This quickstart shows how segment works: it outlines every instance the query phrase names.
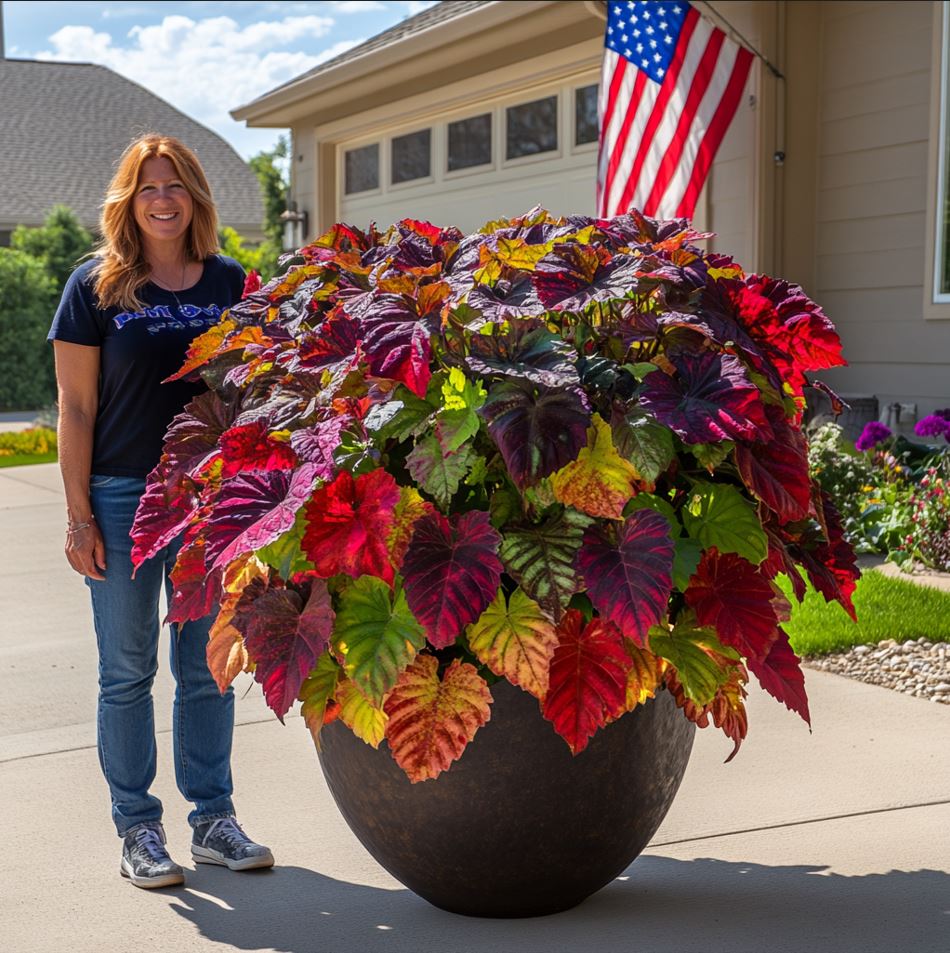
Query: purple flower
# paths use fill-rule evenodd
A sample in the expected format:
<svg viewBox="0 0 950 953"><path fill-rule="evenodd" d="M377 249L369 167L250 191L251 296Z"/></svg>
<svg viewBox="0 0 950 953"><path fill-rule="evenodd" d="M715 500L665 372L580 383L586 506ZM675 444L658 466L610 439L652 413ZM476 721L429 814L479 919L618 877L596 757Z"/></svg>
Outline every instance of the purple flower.
<svg viewBox="0 0 950 953"><path fill-rule="evenodd" d="M885 425L878 421L872 421L866 424L861 434L858 438L855 444L856 450L863 451L869 450L888 439L892 436L892 431Z"/></svg>
<svg viewBox="0 0 950 953"><path fill-rule="evenodd" d="M927 416L920 420L915 426L915 432L918 436L925 437L932 437L943 436L945 440L950 441L950 420L944 418L941 414L936 413Z"/></svg>
<svg viewBox="0 0 950 953"><path fill-rule="evenodd" d="M943 419L950 422L950 408L945 408L943 409L939 409L934 411L934 415Z"/></svg>

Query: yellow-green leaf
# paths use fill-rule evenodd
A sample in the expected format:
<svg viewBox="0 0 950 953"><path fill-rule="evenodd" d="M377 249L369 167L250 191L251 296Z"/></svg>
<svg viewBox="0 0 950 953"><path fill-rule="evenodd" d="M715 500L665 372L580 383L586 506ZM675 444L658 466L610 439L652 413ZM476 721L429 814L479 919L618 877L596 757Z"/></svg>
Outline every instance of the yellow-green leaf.
<svg viewBox="0 0 950 953"><path fill-rule="evenodd" d="M338 683L333 699L340 705L339 718L359 738L376 749L385 735L388 717L384 711L374 706L351 680L343 679Z"/></svg>
<svg viewBox="0 0 950 953"><path fill-rule="evenodd" d="M315 667L302 685L300 690L301 714L310 732L315 744L319 747L319 735L323 725L328 702L333 697L340 674L340 668L330 652L324 652L317 660Z"/></svg>
<svg viewBox="0 0 950 953"><path fill-rule="evenodd" d="M518 588L512 594L506 605L504 590L499 589L495 599L476 621L467 627L468 642L473 653L497 675L502 676L542 701L548 690L550 662L558 643L558 636L554 623L522 589Z"/></svg>
<svg viewBox="0 0 950 953"><path fill-rule="evenodd" d="M587 446L579 451L578 458L552 475L551 484L556 499L592 516L621 519L624 506L638 490L639 475L633 465L618 454L614 447L610 427L600 416L595 414L592 419L592 425L587 432Z"/></svg>

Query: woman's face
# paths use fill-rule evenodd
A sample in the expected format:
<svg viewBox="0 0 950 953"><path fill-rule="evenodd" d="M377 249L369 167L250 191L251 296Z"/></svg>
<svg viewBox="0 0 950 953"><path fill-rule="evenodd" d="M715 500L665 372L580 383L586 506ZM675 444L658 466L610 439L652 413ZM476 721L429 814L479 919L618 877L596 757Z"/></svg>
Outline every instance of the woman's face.
<svg viewBox="0 0 950 953"><path fill-rule="evenodd" d="M146 159L141 168L133 206L135 220L147 244L151 242L164 243L182 241L192 220L193 212L193 200L183 183L177 176L174 165L165 156Z"/></svg>

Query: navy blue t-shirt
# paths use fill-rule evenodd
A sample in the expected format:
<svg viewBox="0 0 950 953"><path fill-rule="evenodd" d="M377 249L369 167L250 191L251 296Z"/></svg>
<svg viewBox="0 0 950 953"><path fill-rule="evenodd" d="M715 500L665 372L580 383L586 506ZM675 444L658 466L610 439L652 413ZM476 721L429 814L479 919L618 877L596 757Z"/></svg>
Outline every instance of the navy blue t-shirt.
<svg viewBox="0 0 950 953"><path fill-rule="evenodd" d="M245 276L242 267L234 260L217 254L205 260L203 273L195 286L173 293L148 283L137 294L147 307L132 312L118 306L100 309L94 292L93 261L84 262L68 279L47 339L100 348L99 402L94 436L92 472L103 475L145 477L160 459L164 435L171 420L193 398L205 390L204 384L180 381L161 383L182 367L190 341L219 321L222 312L240 299Z"/></svg>

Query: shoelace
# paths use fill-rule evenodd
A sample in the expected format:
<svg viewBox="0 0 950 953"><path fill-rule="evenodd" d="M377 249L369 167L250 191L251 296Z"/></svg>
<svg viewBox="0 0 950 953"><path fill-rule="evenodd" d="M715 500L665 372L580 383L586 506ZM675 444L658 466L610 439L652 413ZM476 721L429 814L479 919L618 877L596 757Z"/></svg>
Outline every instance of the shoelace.
<svg viewBox="0 0 950 953"><path fill-rule="evenodd" d="M152 860L159 861L164 860L166 854L164 846L164 841L159 830L153 827L142 827L136 832L135 839L136 846L144 850Z"/></svg>
<svg viewBox="0 0 950 953"><path fill-rule="evenodd" d="M250 840L233 817L223 817L215 820L211 823L204 837L205 841L209 839L217 832L221 834L230 847L241 847L247 845Z"/></svg>

